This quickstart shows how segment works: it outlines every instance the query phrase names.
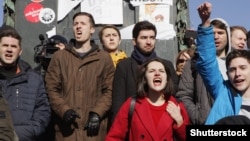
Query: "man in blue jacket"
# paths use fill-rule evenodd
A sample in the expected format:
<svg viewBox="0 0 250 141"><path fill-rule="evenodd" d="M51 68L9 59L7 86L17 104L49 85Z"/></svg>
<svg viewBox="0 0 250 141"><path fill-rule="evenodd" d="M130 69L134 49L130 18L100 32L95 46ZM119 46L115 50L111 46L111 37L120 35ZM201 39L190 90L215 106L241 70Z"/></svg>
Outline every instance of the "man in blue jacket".
<svg viewBox="0 0 250 141"><path fill-rule="evenodd" d="M226 81L224 80L219 70L218 63L216 59L216 49L214 39L213 28L210 24L210 18L212 7L212 3L206 2L199 6L198 10L202 23L198 28L197 49L199 56L197 62L197 69L201 75L207 88L212 96L214 97L215 101L211 110L209 114L205 124L215 124L219 120L225 117L235 115L242 115L250 118L250 56L250 52L246 50L235 50L228 54L226 58L226 64L228 79L230 80Z"/></svg>
<svg viewBox="0 0 250 141"><path fill-rule="evenodd" d="M2 87L3 92L3 96L6 100L8 104L13 122L15 131L20 141L33 141L38 140L40 135L45 131L45 129L49 122L51 112L50 107L45 89L44 82L43 78L31 68L29 64L19 58L22 52L21 43L21 37L15 29L11 27L7 26L8 27L2 27L0 31L0 84Z"/></svg>

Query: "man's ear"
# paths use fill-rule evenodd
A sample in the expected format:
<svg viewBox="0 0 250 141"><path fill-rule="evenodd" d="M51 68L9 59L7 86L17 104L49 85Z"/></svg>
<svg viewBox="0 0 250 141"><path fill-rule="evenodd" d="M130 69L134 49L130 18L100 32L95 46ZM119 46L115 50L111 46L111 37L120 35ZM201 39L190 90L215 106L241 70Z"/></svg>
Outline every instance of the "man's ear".
<svg viewBox="0 0 250 141"><path fill-rule="evenodd" d="M19 56L21 56L23 50L24 49L20 48Z"/></svg>
<svg viewBox="0 0 250 141"><path fill-rule="evenodd" d="M120 45L121 43L121 39L120 39L118 44Z"/></svg>
<svg viewBox="0 0 250 141"><path fill-rule="evenodd" d="M91 27L91 33L92 35L95 31L95 28L93 27Z"/></svg>

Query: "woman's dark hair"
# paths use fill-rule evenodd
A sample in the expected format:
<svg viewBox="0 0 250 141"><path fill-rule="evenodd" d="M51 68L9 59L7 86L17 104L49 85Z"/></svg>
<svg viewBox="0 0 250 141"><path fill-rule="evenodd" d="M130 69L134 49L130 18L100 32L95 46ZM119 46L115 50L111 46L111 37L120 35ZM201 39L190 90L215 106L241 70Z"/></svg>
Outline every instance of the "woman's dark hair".
<svg viewBox="0 0 250 141"><path fill-rule="evenodd" d="M158 58L154 58L147 61L143 64L140 67L139 73L137 81L137 97L141 98L147 96L148 90L149 90L147 82L146 77L145 75L148 68L148 64L154 61L159 62L163 65L167 75L167 84L163 91L165 100L166 99L167 101L172 94L173 94L174 90L173 83L171 77L170 71L168 67L166 67L165 62L163 59Z"/></svg>

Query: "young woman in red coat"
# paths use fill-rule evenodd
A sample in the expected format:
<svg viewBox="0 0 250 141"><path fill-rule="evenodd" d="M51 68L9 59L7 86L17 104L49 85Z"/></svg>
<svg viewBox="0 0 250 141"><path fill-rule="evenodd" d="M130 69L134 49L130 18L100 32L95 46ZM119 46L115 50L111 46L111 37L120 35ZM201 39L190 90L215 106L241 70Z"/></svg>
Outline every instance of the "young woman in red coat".
<svg viewBox="0 0 250 141"><path fill-rule="evenodd" d="M131 126L128 130L128 114L130 106L131 98L124 102L117 115L111 128L108 133L106 137L106 141L124 141L126 137L126 132L129 131L129 141L141 141L139 140L148 141L173 141L175 137L179 141L186 141L186 127L189 123L188 115L185 108L183 104L177 101L172 95L174 91L169 69L165 67L163 62L160 58L155 58L148 61L141 66L141 70L139 76L137 86L137 95L135 107L131 122Z"/></svg>

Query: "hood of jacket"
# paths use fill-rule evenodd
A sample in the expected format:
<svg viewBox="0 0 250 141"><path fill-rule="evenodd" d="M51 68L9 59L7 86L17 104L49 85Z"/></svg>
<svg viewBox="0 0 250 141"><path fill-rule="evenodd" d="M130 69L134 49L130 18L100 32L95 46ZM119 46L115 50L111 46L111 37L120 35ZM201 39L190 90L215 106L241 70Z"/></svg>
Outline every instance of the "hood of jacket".
<svg viewBox="0 0 250 141"><path fill-rule="evenodd" d="M232 49L231 44L231 36L230 38L231 35L230 30L230 26L229 25L224 19L220 18L213 18L215 19L211 19L211 22L215 20L216 20L220 21L226 25L227 37L228 38L227 47L225 49L227 50L226 55L226 56L230 53Z"/></svg>
<svg viewBox="0 0 250 141"><path fill-rule="evenodd" d="M84 56L84 57L79 56L79 52L78 54L75 49L74 49L76 41L75 39L71 39L70 43L65 48L65 50L70 52L77 57L82 58L83 58L89 54L97 50L100 50L99 46L95 43L96 42L91 41L91 48Z"/></svg>
<svg viewBox="0 0 250 141"><path fill-rule="evenodd" d="M231 39L230 35L231 37L230 28L229 24L223 19L221 18L215 18L211 20L211 22L215 20L216 20L220 21L226 25L227 36L228 40L226 48L225 48L227 52L226 51L226 56L230 53L232 49L231 46ZM218 62L219 66L219 68L224 79L224 80L228 80L227 71L225 63L225 58L221 58L217 57Z"/></svg>

